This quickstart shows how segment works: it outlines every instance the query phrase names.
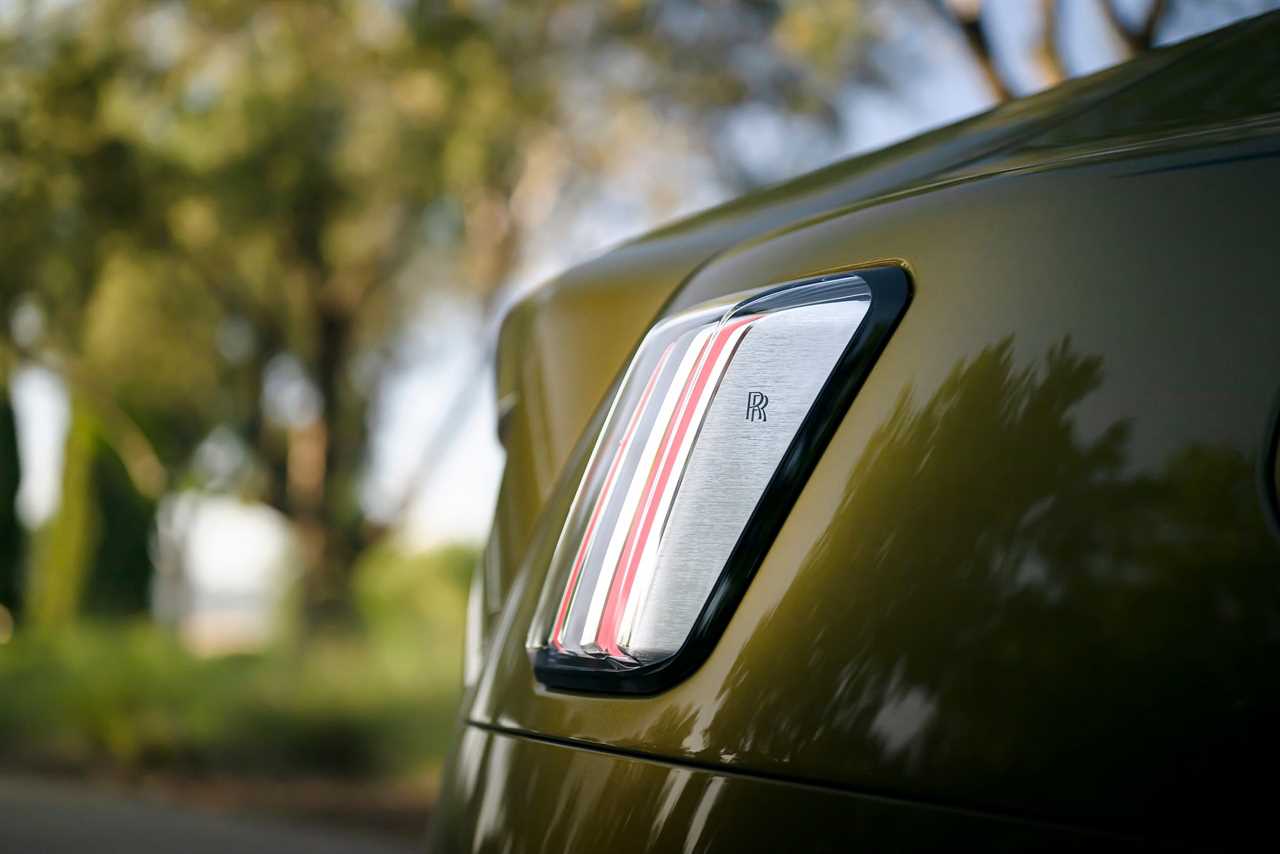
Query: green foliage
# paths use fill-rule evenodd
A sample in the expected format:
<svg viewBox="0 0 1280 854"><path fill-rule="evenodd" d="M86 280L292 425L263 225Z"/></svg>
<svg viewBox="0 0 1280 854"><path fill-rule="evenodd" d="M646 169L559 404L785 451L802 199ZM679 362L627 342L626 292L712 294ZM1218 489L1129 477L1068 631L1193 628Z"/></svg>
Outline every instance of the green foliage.
<svg viewBox="0 0 1280 854"><path fill-rule="evenodd" d="M375 777L401 775L437 765L443 755L460 689L461 627L464 594L460 582L476 559L473 551L450 549L433 555L405 557L384 549L360 574L366 633L318 637L300 650L286 643L261 654L196 658L173 635L150 624L82 624L57 633L21 633L0 651L0 762L105 767L129 771L160 769L190 773L216 772L255 775L324 774Z"/></svg>
<svg viewBox="0 0 1280 854"><path fill-rule="evenodd" d="M83 356L96 377L104 377L115 398L122 402L142 425L162 458L180 461L218 415L220 377L216 339L218 305L202 290L183 280L163 255L120 251L104 259L97 286L87 305L82 335Z"/></svg>
<svg viewBox="0 0 1280 854"><path fill-rule="evenodd" d="M152 534L151 524L155 511L155 501L139 493L129 478L115 449L100 436L95 449L91 473L93 502L98 508L102 519L82 600L82 610L90 616L142 616L148 612L153 568L149 551Z"/></svg>
<svg viewBox="0 0 1280 854"><path fill-rule="evenodd" d="M455 545L416 555L405 555L394 543L384 543L370 550L358 565L354 579L356 603L362 615L369 624L385 631L417 631L426 626L447 636L456 634L459 629L457 622L466 605L472 570L477 560L475 549L469 546Z"/></svg>

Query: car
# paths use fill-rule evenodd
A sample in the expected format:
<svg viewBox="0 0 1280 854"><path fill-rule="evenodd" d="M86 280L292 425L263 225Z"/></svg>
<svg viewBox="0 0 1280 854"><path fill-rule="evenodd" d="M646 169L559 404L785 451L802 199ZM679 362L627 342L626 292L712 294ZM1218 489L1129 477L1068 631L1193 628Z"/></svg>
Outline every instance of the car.
<svg viewBox="0 0 1280 854"><path fill-rule="evenodd" d="M513 307L502 326L498 352L499 430L507 457L492 534L472 589L467 646L467 693L434 821L433 843L439 851L582 851L1026 849L1266 844L1280 750L1280 570L1276 444L1280 386L1280 16L1269 14L762 191L649 234L563 274Z"/></svg>

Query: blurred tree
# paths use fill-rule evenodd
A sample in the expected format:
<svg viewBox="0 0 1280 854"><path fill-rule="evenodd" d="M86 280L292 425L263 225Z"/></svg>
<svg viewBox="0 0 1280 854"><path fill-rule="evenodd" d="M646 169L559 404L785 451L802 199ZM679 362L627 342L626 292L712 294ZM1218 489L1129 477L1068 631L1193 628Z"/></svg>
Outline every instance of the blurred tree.
<svg viewBox="0 0 1280 854"><path fill-rule="evenodd" d="M505 271L512 245L503 202L511 190L521 127L542 108L528 85L517 96L512 66L480 22L435 3L406 11L382 3L149 3L121 0L28 16L3 44L8 67L0 96L1 208L15 227L0 238L8 262L0 287L8 314L22 298L34 300L47 319L45 336L23 352L56 365L70 384L74 415L67 446L62 505L39 547L35 610L54 620L78 608L101 531L116 533L91 507L104 488L98 435L115 446L139 493L148 498L203 474L191 466L193 450L219 425L231 426L240 463L229 479L234 487L270 502L293 521L307 562L312 605L341 597L347 568L367 536L354 488L364 439L371 359L423 285L464 282L484 293Z"/></svg>

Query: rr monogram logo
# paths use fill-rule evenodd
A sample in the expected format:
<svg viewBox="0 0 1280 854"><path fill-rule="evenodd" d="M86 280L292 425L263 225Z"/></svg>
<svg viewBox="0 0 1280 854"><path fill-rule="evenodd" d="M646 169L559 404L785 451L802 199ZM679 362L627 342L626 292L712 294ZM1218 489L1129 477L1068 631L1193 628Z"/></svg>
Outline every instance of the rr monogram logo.
<svg viewBox="0 0 1280 854"><path fill-rule="evenodd" d="M756 391L752 391L747 394L746 421L757 421L767 422L766 408L769 402L769 398L761 392Z"/></svg>

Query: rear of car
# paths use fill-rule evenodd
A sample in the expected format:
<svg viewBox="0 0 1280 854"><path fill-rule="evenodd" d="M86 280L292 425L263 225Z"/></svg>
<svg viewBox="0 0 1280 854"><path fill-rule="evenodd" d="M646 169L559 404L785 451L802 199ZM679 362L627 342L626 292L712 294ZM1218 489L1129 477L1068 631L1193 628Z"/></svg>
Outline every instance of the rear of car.
<svg viewBox="0 0 1280 854"><path fill-rule="evenodd" d="M494 529L471 600L467 700L434 827L440 851L818 850L934 848L967 844L1013 849L1178 843L1221 848L1266 830L1280 739L1280 545L1276 517L1276 422L1280 388L1280 18L1269 15L730 204L627 245L554 281L515 307L501 331L499 377L507 462Z"/></svg>

